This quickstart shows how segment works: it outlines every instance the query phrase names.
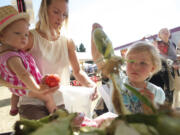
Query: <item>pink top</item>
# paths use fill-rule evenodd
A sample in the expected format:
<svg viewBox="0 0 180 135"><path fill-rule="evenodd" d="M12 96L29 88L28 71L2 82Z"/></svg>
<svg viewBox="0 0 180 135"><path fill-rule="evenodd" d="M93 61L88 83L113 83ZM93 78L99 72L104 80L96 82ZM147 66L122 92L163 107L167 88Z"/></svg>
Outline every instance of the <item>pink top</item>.
<svg viewBox="0 0 180 135"><path fill-rule="evenodd" d="M10 51L0 56L0 74L2 78L8 82L9 82L15 85L16 86L25 87L25 84L19 79L17 77L11 70L10 71L7 65L7 61L10 57L14 57L16 56L20 57L23 63L25 68L26 68L29 73L31 73L34 78L38 84L41 82L42 76L39 71L33 58L30 54L22 51L14 52ZM19 89L10 88L11 92L16 95L21 96L27 95L27 90L22 90L24 89L18 90Z"/></svg>

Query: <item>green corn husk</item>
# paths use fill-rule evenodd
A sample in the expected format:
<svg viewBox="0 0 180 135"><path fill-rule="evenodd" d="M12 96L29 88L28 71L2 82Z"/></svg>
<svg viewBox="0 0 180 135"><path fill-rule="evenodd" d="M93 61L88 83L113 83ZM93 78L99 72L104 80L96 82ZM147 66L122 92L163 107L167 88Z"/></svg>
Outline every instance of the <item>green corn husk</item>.
<svg viewBox="0 0 180 135"><path fill-rule="evenodd" d="M106 135L107 134L105 130L100 129L92 127L83 127L79 129L81 130L80 131L78 135Z"/></svg>
<svg viewBox="0 0 180 135"><path fill-rule="evenodd" d="M116 81L119 76L116 74L111 74L111 79L113 83L113 88L114 86L112 97L112 102L117 113L121 115L123 115L130 114L130 113L125 106L123 102L123 99L121 94L119 93L122 91L118 84L117 85L117 81Z"/></svg>
<svg viewBox="0 0 180 135"><path fill-rule="evenodd" d="M157 110L150 100L144 96L139 93L141 92L139 92L134 88L131 86L127 84L124 84L127 89L129 90L140 99L142 103L146 104L147 106L151 108L151 109L155 114L157 111Z"/></svg>
<svg viewBox="0 0 180 135"><path fill-rule="evenodd" d="M116 74L119 72L116 72L119 68L118 64L117 66L116 64L118 60L122 61L120 62L121 64L123 60L119 58L114 56L114 52L113 48L112 43L108 37L105 33L101 28L96 28L93 33L93 37L96 47L100 53L104 56L104 59L106 59L107 63L111 63L108 65L106 65L106 70L107 75L110 74L111 79L113 83L114 88L113 92L113 96L112 101L115 109L118 114L124 114L122 115L129 113L127 109L125 107L123 103L122 98L120 92L121 91L120 87L118 87L115 77L119 77ZM112 60L116 59L115 60L115 61ZM115 66L115 70L114 68ZM109 67L111 68L108 68Z"/></svg>
<svg viewBox="0 0 180 135"><path fill-rule="evenodd" d="M93 35L94 41L99 52L103 55L105 59L108 59L114 55L114 50L112 46L112 43L108 37L105 33L101 28L96 28L93 33Z"/></svg>
<svg viewBox="0 0 180 135"><path fill-rule="evenodd" d="M120 116L116 119L121 119L122 121L122 119L128 122L129 123L141 123L152 126L157 130L160 135L179 135L180 133L180 117L171 117L165 114L161 114L163 113L159 114L153 114L149 115L143 114L134 114L128 115L121 117L123 116Z"/></svg>
<svg viewBox="0 0 180 135"><path fill-rule="evenodd" d="M15 135L29 135L29 134L34 132L38 129L49 123L58 119L67 117L69 115L67 111L65 110L60 109L58 110L53 114L42 118L38 120L30 120L22 118L18 121L15 123L14 127L15 131Z"/></svg>
<svg viewBox="0 0 180 135"><path fill-rule="evenodd" d="M34 132L29 135L72 135L73 133L73 131L71 125L72 119L76 117L77 115L74 113L70 114L67 117L59 118L58 119L43 126L39 128Z"/></svg>

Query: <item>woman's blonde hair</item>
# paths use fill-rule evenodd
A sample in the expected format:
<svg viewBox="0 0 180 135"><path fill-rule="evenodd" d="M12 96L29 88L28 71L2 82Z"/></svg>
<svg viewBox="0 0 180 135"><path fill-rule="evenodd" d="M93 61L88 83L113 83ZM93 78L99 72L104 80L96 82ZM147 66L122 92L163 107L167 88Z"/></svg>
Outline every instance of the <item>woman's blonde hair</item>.
<svg viewBox="0 0 180 135"><path fill-rule="evenodd" d="M151 55L151 57L152 61L155 68L153 72L152 71L151 76L155 74L156 73L161 70L162 67L161 62L161 57L159 53L159 50L151 43L147 41L139 41L135 43L128 49L128 51L126 53L126 58L130 53L147 52Z"/></svg>
<svg viewBox="0 0 180 135"><path fill-rule="evenodd" d="M42 0L41 3L38 16L39 16L39 20L36 25L36 29L40 30L41 32L46 34L48 37L49 38L51 36L50 31L49 19L48 14L48 7L51 5L52 1L56 1L54 0ZM67 15L65 20L63 24L66 28L67 30L68 20L68 13L67 11ZM69 0L63 0L68 3ZM62 26L58 29L60 30ZM56 32L55 30L56 34L59 34Z"/></svg>

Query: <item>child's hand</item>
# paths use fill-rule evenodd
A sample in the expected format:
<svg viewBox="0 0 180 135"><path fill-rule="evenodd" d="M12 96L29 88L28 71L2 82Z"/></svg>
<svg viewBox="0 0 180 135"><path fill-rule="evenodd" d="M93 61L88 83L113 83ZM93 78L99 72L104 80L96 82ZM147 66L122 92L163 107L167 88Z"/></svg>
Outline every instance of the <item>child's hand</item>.
<svg viewBox="0 0 180 135"><path fill-rule="evenodd" d="M151 101L153 102L154 98L154 94L147 89L146 88L139 91L139 92L146 97Z"/></svg>
<svg viewBox="0 0 180 135"><path fill-rule="evenodd" d="M145 89L140 90L140 93L146 97L153 103L154 98L154 94L150 92L150 91L145 88ZM151 107L150 109L147 105L143 104L142 103L142 107L145 114L151 114L152 112Z"/></svg>

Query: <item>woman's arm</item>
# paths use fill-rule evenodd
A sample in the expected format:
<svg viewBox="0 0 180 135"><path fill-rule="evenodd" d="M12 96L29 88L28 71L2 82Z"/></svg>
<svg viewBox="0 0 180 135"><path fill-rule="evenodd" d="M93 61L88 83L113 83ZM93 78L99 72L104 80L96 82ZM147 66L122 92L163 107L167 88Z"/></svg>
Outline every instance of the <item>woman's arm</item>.
<svg viewBox="0 0 180 135"><path fill-rule="evenodd" d="M82 69L81 71L80 65L77 58L75 50L75 45L73 41L72 40L68 40L68 52L69 58L73 71L73 73L76 79L83 85L87 87L93 87L94 89L94 91L92 95L91 96L91 100L95 100L98 96L97 91L97 86L87 75Z"/></svg>
<svg viewBox="0 0 180 135"><path fill-rule="evenodd" d="M75 49L75 45L73 41L72 40L68 40L68 52L69 58L73 71L73 73L77 80L84 86L91 87L95 87L96 85L87 75L80 67L80 65L76 55Z"/></svg>

